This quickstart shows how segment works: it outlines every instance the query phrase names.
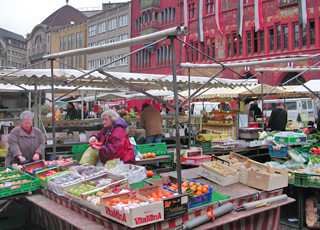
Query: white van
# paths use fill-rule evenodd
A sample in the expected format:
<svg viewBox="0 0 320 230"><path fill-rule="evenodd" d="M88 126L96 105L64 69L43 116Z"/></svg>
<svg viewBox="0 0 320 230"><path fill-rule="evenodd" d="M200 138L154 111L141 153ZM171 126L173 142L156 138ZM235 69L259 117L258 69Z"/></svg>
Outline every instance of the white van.
<svg viewBox="0 0 320 230"><path fill-rule="evenodd" d="M270 117L272 110L272 109L276 107L276 104L279 100L283 102L288 113L288 120L296 121L299 115L302 121L315 121L317 108L315 102L316 101L309 98L295 98L293 99L282 99L264 100L264 112L268 118L269 117ZM258 105L261 109L261 100ZM250 102L251 105L254 102Z"/></svg>
<svg viewBox="0 0 320 230"><path fill-rule="evenodd" d="M220 107L220 102L192 102L191 104L190 102L191 115L201 115L201 110L205 110L207 112L211 112L214 108L214 110L218 110ZM230 110L231 108L230 104L227 101L225 104L227 110Z"/></svg>

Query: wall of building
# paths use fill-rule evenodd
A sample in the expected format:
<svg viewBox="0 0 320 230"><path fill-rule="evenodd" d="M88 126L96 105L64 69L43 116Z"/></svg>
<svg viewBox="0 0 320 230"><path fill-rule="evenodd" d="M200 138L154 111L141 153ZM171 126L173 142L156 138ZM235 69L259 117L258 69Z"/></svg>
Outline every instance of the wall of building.
<svg viewBox="0 0 320 230"><path fill-rule="evenodd" d="M53 28L50 32L51 38L51 43L50 41L51 46L50 53L56 53L64 51L82 48L86 47L87 41L87 23L85 20L84 22L71 24L69 25L58 27ZM54 68L66 69L71 68L83 69L87 69L86 64L86 58L87 57L84 55L79 56L66 57L59 60L62 63L54 62Z"/></svg>
<svg viewBox="0 0 320 230"><path fill-rule="evenodd" d="M313 54L319 53L320 49L320 1L307 0L307 7L308 23L305 31L299 24L299 18L297 0L286 1L278 0L262 0L262 18L264 29L257 32L255 31L254 12L254 0L244 0L243 32L242 37L237 35L237 0L222 0L222 27L223 35L217 28L215 17L215 12L213 6L214 0L204 1L203 12L203 22L204 42L199 42L198 33L198 1L194 0L187 0L189 15L188 25L189 31L188 42L209 56L220 61L238 61L252 59L270 58L276 56L290 55ZM140 36L144 33L160 30L176 26L183 25L183 1L148 1L132 0L132 37ZM160 48L163 42L157 45L154 52L144 53L137 58L138 55L131 57L131 71L135 72L154 73L162 73L167 74L172 72L170 62L165 64L159 64L158 57ZM215 63L209 57L189 48L176 45L176 64L187 61L193 63ZM264 78L264 82L271 85L286 81L298 73L276 73L268 73ZM175 22L164 24L159 22L162 18L159 14L170 8L175 8ZM243 67L233 69L245 77L249 77L257 73L253 70L262 66L255 66L253 67ZM317 72L307 72L302 75L301 80L306 81L320 77ZM224 71L219 77L235 79L241 78L241 76L235 74L230 71ZM292 64L295 66L310 66L317 62L317 60L308 60L310 61L296 62ZM218 72L218 69L208 68L200 70L206 75L212 75ZM293 63L278 63L267 67L284 67ZM197 71L191 70L191 75L197 76L202 75ZM135 50L143 46L136 46L131 49ZM165 42L168 46L170 42ZM136 61L140 58L140 62ZM260 76L256 77L260 80Z"/></svg>
<svg viewBox="0 0 320 230"><path fill-rule="evenodd" d="M103 12L88 18L88 39L87 46L89 47L111 43L130 38L131 20L131 3L129 2L120 5L118 4L113 8L107 10ZM87 55L87 65L88 69L93 69L111 62L130 52L130 47L126 47L111 51L98 53ZM130 58L126 58L111 65L104 68L108 71L121 72L130 72ZM112 19L114 23L114 27L111 27L112 23Z"/></svg>

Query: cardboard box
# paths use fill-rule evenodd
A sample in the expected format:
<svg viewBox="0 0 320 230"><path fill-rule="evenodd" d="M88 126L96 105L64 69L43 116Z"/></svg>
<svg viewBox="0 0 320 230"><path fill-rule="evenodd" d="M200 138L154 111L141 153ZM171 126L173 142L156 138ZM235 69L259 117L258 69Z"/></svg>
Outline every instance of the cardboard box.
<svg viewBox="0 0 320 230"><path fill-rule="evenodd" d="M229 155L225 155L217 157L215 157L216 161L226 165L239 171L241 166L246 165L248 158L244 156L237 154L231 151Z"/></svg>
<svg viewBox="0 0 320 230"><path fill-rule="evenodd" d="M23 166L23 170L27 173L34 177L35 177L35 173L38 171L40 171L47 168L51 168L56 167L56 164L46 165L46 162L44 160L40 160L31 163L25 164Z"/></svg>
<svg viewBox="0 0 320 230"><path fill-rule="evenodd" d="M149 178L148 178L143 181L144 183L143 182L143 187L147 187L159 185L163 185L166 181L170 180L173 183L177 184L177 177L173 175L169 175L167 176L162 176L162 177L157 179ZM186 180L182 179L182 181L186 181L187 182Z"/></svg>
<svg viewBox="0 0 320 230"><path fill-rule="evenodd" d="M249 186L255 188L266 191L269 191L285 187L289 186L288 185L288 172L285 170L277 169L266 166L260 163L249 160L247 164L246 168L241 168L241 173L240 182Z"/></svg>
<svg viewBox="0 0 320 230"><path fill-rule="evenodd" d="M298 144L305 143L307 140L307 136L305 134L299 133L290 134L292 133L289 134L285 136L276 136L275 134L275 142L285 144Z"/></svg>
<svg viewBox="0 0 320 230"><path fill-rule="evenodd" d="M7 141L0 141L0 149L8 149L9 146Z"/></svg>
<svg viewBox="0 0 320 230"><path fill-rule="evenodd" d="M234 169L218 162L214 161L213 162L205 163L201 164L199 168L199 174L204 177L222 186L230 185L231 184L238 183L240 178L240 174ZM225 170L225 173L222 172L213 168L214 167L219 167L223 170Z"/></svg>
<svg viewBox="0 0 320 230"><path fill-rule="evenodd" d="M113 198L128 199L133 199L131 193L125 193L121 194L107 197L101 197L101 215L102 215L117 222L129 227L134 228L154 223L159 222L164 220L164 209L163 202L150 202L149 200L149 205L134 208L130 208L128 212L123 211L105 204L106 200L110 202ZM148 201L148 199L141 197L140 200L144 201Z"/></svg>
<svg viewBox="0 0 320 230"><path fill-rule="evenodd" d="M245 165L241 166L240 169L240 183L247 185L248 181L248 176L249 170L256 171L262 171L266 172L267 170L267 166L258 162L248 159L248 160Z"/></svg>

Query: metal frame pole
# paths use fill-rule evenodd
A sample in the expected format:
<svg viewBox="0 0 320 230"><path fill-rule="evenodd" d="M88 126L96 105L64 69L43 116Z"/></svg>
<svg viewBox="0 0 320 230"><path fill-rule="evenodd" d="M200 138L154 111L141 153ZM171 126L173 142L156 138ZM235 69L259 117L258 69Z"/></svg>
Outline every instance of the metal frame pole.
<svg viewBox="0 0 320 230"><path fill-rule="evenodd" d="M178 190L179 194L182 194L181 183L181 170L180 151L180 142L179 123L179 113L178 96L178 92L177 79L176 72L175 53L175 47L174 43L175 39L175 36L169 36L171 44L170 49L171 47L172 73L173 78L174 94L175 116L175 120L176 138L176 155L177 153L176 160L176 168L177 174Z"/></svg>
<svg viewBox="0 0 320 230"><path fill-rule="evenodd" d="M263 87L263 72L261 72L261 98L262 110L261 108L262 114L262 130L264 130L264 110L263 106L264 108L263 104L264 100L264 96L262 95L264 95L263 90L264 92Z"/></svg>
<svg viewBox="0 0 320 230"><path fill-rule="evenodd" d="M53 63L54 59L50 59L51 67L51 87L52 101L51 99L52 105L52 130L53 148L53 160L57 159L56 158L56 143L55 126L55 118L54 114L55 110L54 89L54 80Z"/></svg>

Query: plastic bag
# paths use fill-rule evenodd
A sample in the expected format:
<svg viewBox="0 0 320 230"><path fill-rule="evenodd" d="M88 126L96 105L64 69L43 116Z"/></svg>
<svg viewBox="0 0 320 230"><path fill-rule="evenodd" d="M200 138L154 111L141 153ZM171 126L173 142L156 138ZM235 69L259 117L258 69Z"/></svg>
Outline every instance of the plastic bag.
<svg viewBox="0 0 320 230"><path fill-rule="evenodd" d="M106 162L104 166L106 168L109 170L115 168L117 166L118 160L119 159L114 158L116 159L112 159L107 161Z"/></svg>
<svg viewBox="0 0 320 230"><path fill-rule="evenodd" d="M81 159L79 163L82 164L95 165L99 158L99 154L98 151L95 150L90 147L83 153L83 154Z"/></svg>

